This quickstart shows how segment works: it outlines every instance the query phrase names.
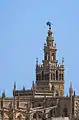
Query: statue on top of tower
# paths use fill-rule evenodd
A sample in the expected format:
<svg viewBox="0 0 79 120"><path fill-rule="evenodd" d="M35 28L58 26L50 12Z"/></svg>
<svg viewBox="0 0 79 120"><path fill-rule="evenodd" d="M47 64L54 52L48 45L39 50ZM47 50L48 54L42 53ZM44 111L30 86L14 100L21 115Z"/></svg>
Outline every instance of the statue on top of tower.
<svg viewBox="0 0 79 120"><path fill-rule="evenodd" d="M52 23L48 21L46 24L47 24L47 27L48 25L50 30L51 28Z"/></svg>
<svg viewBox="0 0 79 120"><path fill-rule="evenodd" d="M47 39L51 40L55 40L54 39L52 35L52 30L51 29L52 23L48 21L46 24L47 24L48 27L49 25L48 35Z"/></svg>

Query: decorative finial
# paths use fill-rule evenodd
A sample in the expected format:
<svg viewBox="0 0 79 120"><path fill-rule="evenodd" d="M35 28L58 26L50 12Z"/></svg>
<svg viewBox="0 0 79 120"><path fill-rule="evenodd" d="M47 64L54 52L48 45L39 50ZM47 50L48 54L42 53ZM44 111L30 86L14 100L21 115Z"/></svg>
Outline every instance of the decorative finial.
<svg viewBox="0 0 79 120"><path fill-rule="evenodd" d="M25 86L23 86L23 91L25 91Z"/></svg>
<svg viewBox="0 0 79 120"><path fill-rule="evenodd" d="M32 90L36 89L35 88L35 85L33 80L32 82Z"/></svg>
<svg viewBox="0 0 79 120"><path fill-rule="evenodd" d="M75 90L74 92L74 97L75 95Z"/></svg>
<svg viewBox="0 0 79 120"><path fill-rule="evenodd" d="M47 24L47 27L48 25L50 30L51 28L52 23L48 21L46 24Z"/></svg>
<svg viewBox="0 0 79 120"><path fill-rule="evenodd" d="M62 56L62 64L64 67L64 58Z"/></svg>
<svg viewBox="0 0 79 120"><path fill-rule="evenodd" d="M72 90L72 82L70 82L70 87Z"/></svg>
<svg viewBox="0 0 79 120"><path fill-rule="evenodd" d="M71 96L73 93L72 82L70 82L70 87L69 92Z"/></svg>
<svg viewBox="0 0 79 120"><path fill-rule="evenodd" d="M2 98L5 98L5 91L3 91L2 96Z"/></svg>
<svg viewBox="0 0 79 120"><path fill-rule="evenodd" d="M67 92L67 96L68 98L68 94Z"/></svg>
<svg viewBox="0 0 79 120"><path fill-rule="evenodd" d="M16 82L14 82L14 90L16 90Z"/></svg>

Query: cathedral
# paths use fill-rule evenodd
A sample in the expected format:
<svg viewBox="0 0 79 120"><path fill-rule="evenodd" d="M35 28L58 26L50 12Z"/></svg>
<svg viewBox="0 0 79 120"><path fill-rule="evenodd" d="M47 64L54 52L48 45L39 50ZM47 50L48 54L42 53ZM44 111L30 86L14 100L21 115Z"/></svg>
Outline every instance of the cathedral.
<svg viewBox="0 0 79 120"><path fill-rule="evenodd" d="M32 88L30 89L25 89L25 87L24 86L22 90L17 90L16 85L16 83L14 83L13 91L13 95L11 98L7 97L6 98L5 92L3 92L1 97L0 98L0 120L53 120L50 118L68 118L71 120L78 120L79 118L79 96L77 96L76 97L75 92L72 87L72 83L71 81L69 91L69 95L65 96L64 93L64 58L62 58L61 66L58 62L56 55L57 50L56 45L54 42L54 38L52 30L51 22L47 22L48 30L48 34L46 38L46 42L44 44L44 59L42 60L42 64L39 64L38 61L38 57L36 60L36 80L32 82Z"/></svg>

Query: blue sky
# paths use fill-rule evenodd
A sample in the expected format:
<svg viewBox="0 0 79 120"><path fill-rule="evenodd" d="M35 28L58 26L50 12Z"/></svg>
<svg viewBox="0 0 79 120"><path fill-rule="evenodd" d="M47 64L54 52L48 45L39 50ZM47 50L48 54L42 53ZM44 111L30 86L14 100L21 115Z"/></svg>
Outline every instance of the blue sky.
<svg viewBox="0 0 79 120"><path fill-rule="evenodd" d="M0 3L0 95L5 89L7 97L8 96L12 96L12 94L13 84L15 80L17 84L17 89L22 89L24 84L26 88L26 89L31 87L31 84L34 79L35 82L35 69L36 57L39 57L39 62L40 64L43 58L43 46L47 35L48 27L46 26L46 22L48 21L52 21L53 25L52 27L54 35L55 43L56 41L58 51L57 52L57 58L61 64L61 60L63 56L65 60L65 93L66 95L68 91L69 93L69 85L71 80L73 84L73 88L76 92L76 94L79 94L79 42L79 0L52 0L48 1L44 0L1 0Z"/></svg>

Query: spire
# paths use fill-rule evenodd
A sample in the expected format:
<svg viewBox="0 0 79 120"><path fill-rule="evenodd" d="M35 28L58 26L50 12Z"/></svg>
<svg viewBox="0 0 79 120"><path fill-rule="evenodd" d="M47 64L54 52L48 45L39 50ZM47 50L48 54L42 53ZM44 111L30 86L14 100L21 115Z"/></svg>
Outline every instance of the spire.
<svg viewBox="0 0 79 120"><path fill-rule="evenodd" d="M70 82L70 87L69 91L70 97L70 120L72 120L72 97L73 91L72 86L72 82Z"/></svg>
<svg viewBox="0 0 79 120"><path fill-rule="evenodd" d="M62 66L64 66L64 58L62 58Z"/></svg>
<svg viewBox="0 0 79 120"><path fill-rule="evenodd" d="M73 93L72 82L70 82L70 87L69 91L70 97Z"/></svg>
<svg viewBox="0 0 79 120"><path fill-rule="evenodd" d="M16 90L16 82L14 82L14 90Z"/></svg>
<svg viewBox="0 0 79 120"><path fill-rule="evenodd" d="M14 82L13 94L13 96L15 96L16 86L16 82Z"/></svg>
<svg viewBox="0 0 79 120"><path fill-rule="evenodd" d="M34 81L32 81L32 85L33 97L35 94L35 86Z"/></svg>
<svg viewBox="0 0 79 120"><path fill-rule="evenodd" d="M72 92L72 82L70 82L70 89Z"/></svg>
<svg viewBox="0 0 79 120"><path fill-rule="evenodd" d="M17 108L19 108L19 94L18 92L18 96L17 100L18 98L17 103Z"/></svg>

